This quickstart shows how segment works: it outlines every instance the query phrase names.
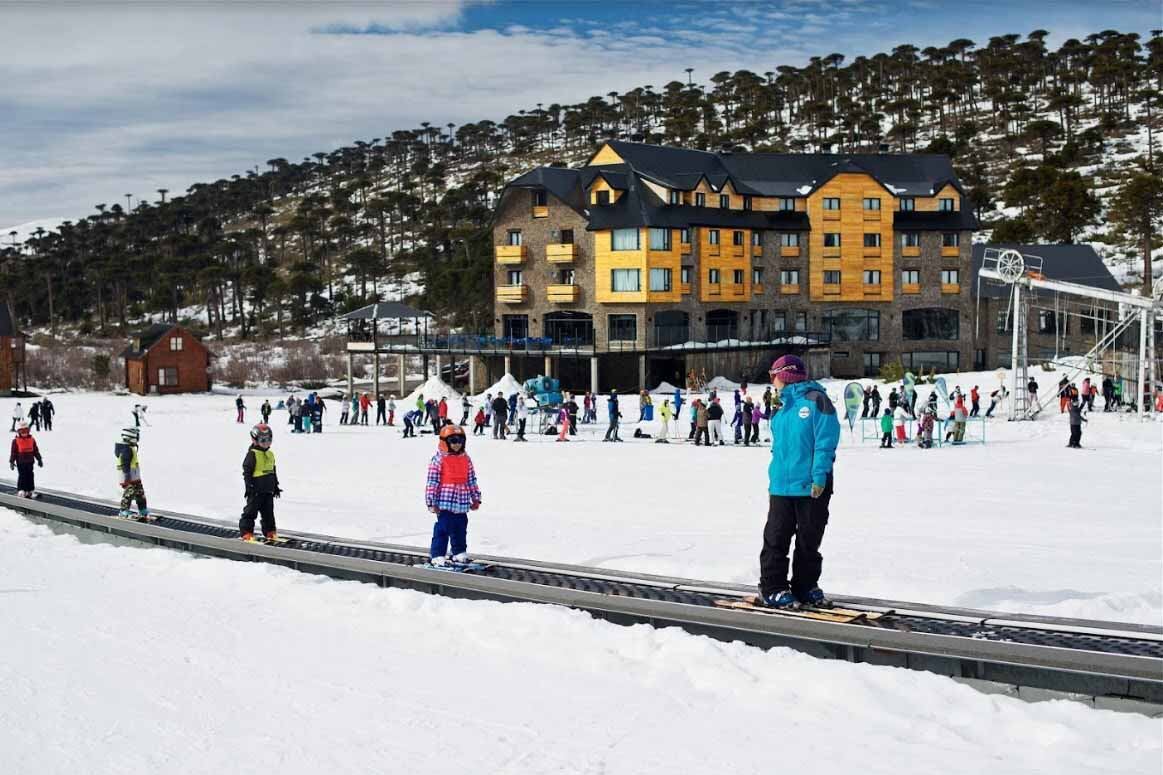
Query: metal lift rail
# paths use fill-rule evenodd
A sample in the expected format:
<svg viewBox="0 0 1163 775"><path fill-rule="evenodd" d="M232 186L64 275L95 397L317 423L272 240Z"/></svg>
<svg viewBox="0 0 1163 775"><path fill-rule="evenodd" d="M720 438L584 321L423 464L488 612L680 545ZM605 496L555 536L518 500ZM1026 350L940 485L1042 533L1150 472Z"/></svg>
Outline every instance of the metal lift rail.
<svg viewBox="0 0 1163 775"><path fill-rule="evenodd" d="M566 605L615 623L671 626L723 640L739 640L761 648L789 647L820 657L922 670L945 675L987 691L1029 699L1068 698L1111 709L1163 715L1163 627L982 611L858 597L838 597L837 604L879 615L863 623L843 623L724 608L720 601L741 599L755 590L747 586L501 557L474 557L492 565L480 574L451 573L421 567L428 557L424 548L344 539L316 534L279 531L289 542L275 546L241 542L235 524L192 515L153 510L157 522L145 524L118 517L115 504L64 492L43 491L40 499L19 498L10 483L0 483L0 504L37 518L133 540L220 558L271 563L311 573L457 597Z"/></svg>

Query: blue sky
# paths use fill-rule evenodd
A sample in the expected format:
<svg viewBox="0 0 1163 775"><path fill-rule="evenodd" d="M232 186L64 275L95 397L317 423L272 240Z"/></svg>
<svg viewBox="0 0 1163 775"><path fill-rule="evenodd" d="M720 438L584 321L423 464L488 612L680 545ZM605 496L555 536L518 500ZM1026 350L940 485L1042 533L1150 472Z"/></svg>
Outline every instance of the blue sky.
<svg viewBox="0 0 1163 775"><path fill-rule="evenodd" d="M940 2L933 0L779 0L775 2L464 2L344 3L0 4L0 26L9 31L0 59L0 228L40 219L82 217L97 203L124 202L124 193L155 198L157 187L180 193L193 183L236 174L274 157L298 158L429 121L438 125L503 117L540 103L581 101L589 96L685 79L688 65L700 81L721 70L773 70L781 64L804 65L810 56L873 54L907 41L923 48L965 36L983 45L991 35L1048 29L1051 45L1109 28L1146 33L1161 24L1158 2Z"/></svg>

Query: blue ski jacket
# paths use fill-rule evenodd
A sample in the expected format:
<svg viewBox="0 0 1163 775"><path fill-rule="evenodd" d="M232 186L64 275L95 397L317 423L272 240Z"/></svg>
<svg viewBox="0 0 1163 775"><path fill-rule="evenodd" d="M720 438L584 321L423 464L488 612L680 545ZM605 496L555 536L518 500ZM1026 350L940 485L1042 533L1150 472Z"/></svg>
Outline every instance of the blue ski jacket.
<svg viewBox="0 0 1163 775"><path fill-rule="evenodd" d="M822 386L813 380L786 385L781 392L782 408L773 413L770 425L772 433L772 458L769 468L769 492L773 495L797 497L810 496L812 483L823 487L832 471L840 432L840 426L836 410Z"/></svg>

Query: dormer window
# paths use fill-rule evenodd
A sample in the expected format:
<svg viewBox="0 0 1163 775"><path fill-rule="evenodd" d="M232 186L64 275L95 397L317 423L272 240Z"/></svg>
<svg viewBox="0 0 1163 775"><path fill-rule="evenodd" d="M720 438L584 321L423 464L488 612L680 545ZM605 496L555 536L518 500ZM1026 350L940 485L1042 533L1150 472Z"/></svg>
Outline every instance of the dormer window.
<svg viewBox="0 0 1163 775"><path fill-rule="evenodd" d="M596 191L596 204L599 206L605 206L610 204L610 192L606 190Z"/></svg>
<svg viewBox="0 0 1163 775"><path fill-rule="evenodd" d="M673 189L669 191L669 204L674 205L681 204L682 195L681 191Z"/></svg>
<svg viewBox="0 0 1163 775"><path fill-rule="evenodd" d="M752 197L749 195L744 195L742 199L742 204L743 210L748 211L752 210L753 204Z"/></svg>
<svg viewBox="0 0 1163 775"><path fill-rule="evenodd" d="M899 200L900 211L915 211L915 199L911 197L904 197Z"/></svg>
<svg viewBox="0 0 1163 775"><path fill-rule="evenodd" d="M699 207L706 207L706 197L705 193L695 193L695 205Z"/></svg>
<svg viewBox="0 0 1163 775"><path fill-rule="evenodd" d="M938 210L944 212L951 212L955 210L953 198L940 198Z"/></svg>
<svg viewBox="0 0 1163 775"><path fill-rule="evenodd" d="M547 192L544 190L534 190L532 193L532 203L533 207L547 207L548 203L547 196Z"/></svg>
<svg viewBox="0 0 1163 775"><path fill-rule="evenodd" d="M784 197L779 199L779 211L795 211L795 198Z"/></svg>
<svg viewBox="0 0 1163 775"><path fill-rule="evenodd" d="M726 194L721 194L719 197L719 207L722 209L730 209L730 196Z"/></svg>

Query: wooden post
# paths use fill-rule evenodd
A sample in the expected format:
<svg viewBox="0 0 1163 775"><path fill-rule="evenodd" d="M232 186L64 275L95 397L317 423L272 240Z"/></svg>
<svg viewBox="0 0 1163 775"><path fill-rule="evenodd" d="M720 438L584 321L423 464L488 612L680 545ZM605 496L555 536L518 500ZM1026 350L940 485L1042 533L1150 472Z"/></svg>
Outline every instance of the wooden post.
<svg viewBox="0 0 1163 775"><path fill-rule="evenodd" d="M397 356L398 374L398 383L399 397L403 398L406 394L405 356L401 354Z"/></svg>
<svg viewBox="0 0 1163 775"><path fill-rule="evenodd" d="M380 390L380 354L378 350L376 350L373 355L374 361L374 378L373 382L374 390L374 395L378 397Z"/></svg>
<svg viewBox="0 0 1163 775"><path fill-rule="evenodd" d="M599 378L599 363L597 354L590 357L590 384L591 382L590 392L596 396L598 392Z"/></svg>
<svg viewBox="0 0 1163 775"><path fill-rule="evenodd" d="M347 352L347 397L349 400L354 391L353 380L353 356L351 352Z"/></svg>

